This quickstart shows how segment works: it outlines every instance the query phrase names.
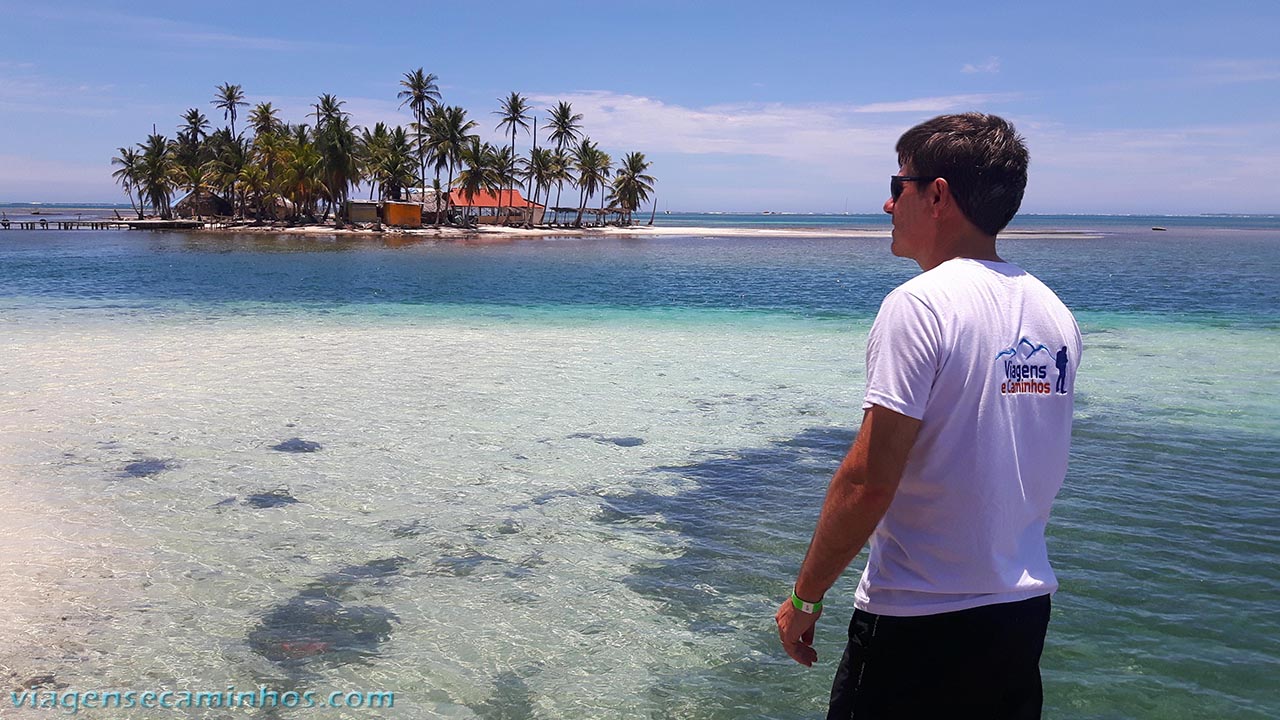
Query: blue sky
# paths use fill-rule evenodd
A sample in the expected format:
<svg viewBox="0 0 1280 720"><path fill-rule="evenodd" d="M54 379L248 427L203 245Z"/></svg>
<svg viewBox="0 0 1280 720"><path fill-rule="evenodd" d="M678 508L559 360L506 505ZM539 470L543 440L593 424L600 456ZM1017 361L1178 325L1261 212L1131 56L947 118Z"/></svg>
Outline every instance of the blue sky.
<svg viewBox="0 0 1280 720"><path fill-rule="evenodd" d="M1033 157L1024 211L1040 213L1278 213L1280 198L1274 179L1280 162L1280 2L875 3L845 2L486 2L338 3L208 2L0 2L0 202L124 202L110 175L115 148L143 141L153 125L171 137L183 110L198 106L218 126L224 119L210 104L216 84L242 84L250 102L271 101L297 123L320 93L337 94L358 124L410 122L395 97L402 73L420 67L439 76L445 103L463 105L493 140L498 98L518 90L540 109L564 99L585 115L585 131L616 158L637 149L652 159L660 208L697 211L877 212L887 192L887 176L897 169L892 146L903 129L942 112L977 110L1008 116L1026 136Z"/></svg>

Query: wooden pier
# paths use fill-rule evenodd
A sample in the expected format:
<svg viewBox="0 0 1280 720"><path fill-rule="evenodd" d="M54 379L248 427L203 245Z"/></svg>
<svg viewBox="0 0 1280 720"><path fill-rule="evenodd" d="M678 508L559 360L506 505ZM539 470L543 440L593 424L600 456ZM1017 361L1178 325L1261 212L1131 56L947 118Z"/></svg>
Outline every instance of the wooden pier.
<svg viewBox="0 0 1280 720"><path fill-rule="evenodd" d="M205 226L205 222L197 220L52 220L42 218L38 220L25 220L4 219L0 220L0 229L37 230L76 230L145 229L156 230L199 229Z"/></svg>
<svg viewBox="0 0 1280 720"><path fill-rule="evenodd" d="M206 223L201 220L160 220L131 220L121 222L130 229L168 230L181 229L199 229L205 227Z"/></svg>

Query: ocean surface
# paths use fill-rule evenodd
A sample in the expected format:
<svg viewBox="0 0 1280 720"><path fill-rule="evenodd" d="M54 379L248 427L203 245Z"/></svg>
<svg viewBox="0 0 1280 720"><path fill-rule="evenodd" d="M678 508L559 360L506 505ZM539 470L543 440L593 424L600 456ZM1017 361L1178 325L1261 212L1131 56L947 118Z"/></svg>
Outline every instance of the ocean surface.
<svg viewBox="0 0 1280 720"><path fill-rule="evenodd" d="M888 228L882 216L659 216L654 224L831 230L830 236L559 238L498 244L107 231L0 231L0 588L0 673L8 686L45 673L66 690L395 691L393 710L236 710L245 717L656 718L791 718L820 716L838 660L863 556L829 594L813 670L794 665L777 646L772 614L790 588L830 477L859 424L866 332L884 294L919 270L889 255L887 238L839 236L841 229ZM1043 664L1048 718L1280 718L1280 522L1280 220L1274 217L1143 218L1030 216L1000 252L1047 282L1076 311L1084 336L1071 467L1048 530L1059 581ZM50 717L49 710L14 711L0 697L0 717ZM228 717L227 710L173 710L166 717ZM80 709L79 718L116 718L120 711Z"/></svg>
<svg viewBox="0 0 1280 720"><path fill-rule="evenodd" d="M1114 231L1146 230L1152 227L1216 230L1229 229L1280 230L1280 214L1243 215L1235 214L1181 215L1085 215L1021 214L1014 219L1009 228L1012 233ZM740 212L681 212L663 211L648 214L636 212L632 221L638 225L650 224L660 227L737 228L795 230L889 230L889 216L881 212L829 214L820 213ZM43 216L50 220L95 219L114 219L117 213L128 220L137 214L127 203L29 203L0 203L0 211L11 219L37 220Z"/></svg>

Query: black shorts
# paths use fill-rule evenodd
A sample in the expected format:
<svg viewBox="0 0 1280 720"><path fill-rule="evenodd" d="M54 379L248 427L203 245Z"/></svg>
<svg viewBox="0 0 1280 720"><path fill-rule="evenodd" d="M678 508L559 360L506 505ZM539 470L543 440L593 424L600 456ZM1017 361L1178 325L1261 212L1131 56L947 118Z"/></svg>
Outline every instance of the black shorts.
<svg viewBox="0 0 1280 720"><path fill-rule="evenodd" d="M893 617L856 610L850 623L848 643L833 684L828 719L857 720L924 718L1039 718L1043 699L1039 665L1050 613L1050 597L1046 595L1023 601L985 606L954 612L916 617Z"/></svg>

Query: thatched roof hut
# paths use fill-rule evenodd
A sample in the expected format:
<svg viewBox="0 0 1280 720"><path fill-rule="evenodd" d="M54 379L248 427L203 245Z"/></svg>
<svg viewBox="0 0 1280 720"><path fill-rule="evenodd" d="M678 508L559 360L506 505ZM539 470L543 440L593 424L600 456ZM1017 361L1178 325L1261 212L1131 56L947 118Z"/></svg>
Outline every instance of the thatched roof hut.
<svg viewBox="0 0 1280 720"><path fill-rule="evenodd" d="M229 216L233 214L233 208L228 201L206 189L201 188L189 194L174 206L174 212L178 217L187 218L199 216Z"/></svg>
<svg viewBox="0 0 1280 720"><path fill-rule="evenodd" d="M405 201L420 203L425 213L436 213L445 211L446 193L438 193L434 188L411 188L406 191L405 196Z"/></svg>
<svg viewBox="0 0 1280 720"><path fill-rule="evenodd" d="M276 196L267 202L265 210L264 217L276 220L284 220L293 216L296 211L295 203L281 196Z"/></svg>

